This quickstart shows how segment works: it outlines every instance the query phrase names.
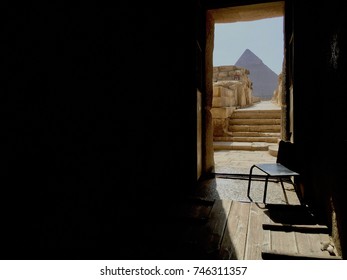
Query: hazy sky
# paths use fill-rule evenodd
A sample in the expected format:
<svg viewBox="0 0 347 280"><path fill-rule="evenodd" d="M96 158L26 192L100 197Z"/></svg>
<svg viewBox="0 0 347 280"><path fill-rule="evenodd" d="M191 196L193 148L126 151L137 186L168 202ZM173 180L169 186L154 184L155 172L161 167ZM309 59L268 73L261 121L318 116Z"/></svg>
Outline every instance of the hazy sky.
<svg viewBox="0 0 347 280"><path fill-rule="evenodd" d="M284 49L283 42L283 17L277 17L268 19L246 22L240 22L224 24L215 24L215 33L213 59L213 66L230 65L234 65L238 59L247 48L260 58L267 66L277 74L281 73Z"/></svg>

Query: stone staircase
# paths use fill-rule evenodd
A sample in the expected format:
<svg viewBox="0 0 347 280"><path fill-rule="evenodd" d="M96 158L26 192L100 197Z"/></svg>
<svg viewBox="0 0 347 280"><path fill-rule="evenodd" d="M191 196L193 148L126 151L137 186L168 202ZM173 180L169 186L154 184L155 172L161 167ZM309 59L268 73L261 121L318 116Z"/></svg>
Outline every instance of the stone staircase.
<svg viewBox="0 0 347 280"><path fill-rule="evenodd" d="M247 150L252 151L257 150L268 151L275 156L277 147L281 134L281 109L279 108L263 109L248 108L244 109L236 109L230 117L229 116L228 136L218 137L214 137L214 150Z"/></svg>

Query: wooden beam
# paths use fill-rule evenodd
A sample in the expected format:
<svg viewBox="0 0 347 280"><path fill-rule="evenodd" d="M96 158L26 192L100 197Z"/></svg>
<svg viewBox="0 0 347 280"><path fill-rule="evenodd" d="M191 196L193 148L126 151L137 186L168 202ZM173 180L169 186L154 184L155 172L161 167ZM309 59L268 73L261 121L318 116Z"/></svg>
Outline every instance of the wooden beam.
<svg viewBox="0 0 347 280"><path fill-rule="evenodd" d="M307 260L311 259L324 260L341 260L343 259L339 256L324 256L312 255L296 254L292 254L285 252L273 251L269 251L263 250L262 253L262 258L268 260L300 260L298 259Z"/></svg>
<svg viewBox="0 0 347 280"><path fill-rule="evenodd" d="M325 225L295 225L291 224L273 223L265 223L263 224L263 228L264 230L281 231L288 231L302 232L309 233L327 233L329 232L329 228Z"/></svg>
<svg viewBox="0 0 347 280"><path fill-rule="evenodd" d="M252 4L253 5L230 6L223 8L213 9L209 9L216 23L229 23L243 21L250 21L269 18L275 17L279 17L284 15L284 1L275 1L275 2Z"/></svg>

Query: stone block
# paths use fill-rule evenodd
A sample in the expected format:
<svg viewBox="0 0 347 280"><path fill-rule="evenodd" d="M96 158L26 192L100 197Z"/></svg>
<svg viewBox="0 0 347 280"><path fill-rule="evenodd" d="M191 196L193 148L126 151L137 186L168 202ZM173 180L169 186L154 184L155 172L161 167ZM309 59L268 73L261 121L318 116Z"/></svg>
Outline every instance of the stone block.
<svg viewBox="0 0 347 280"><path fill-rule="evenodd" d="M224 78L228 77L228 73L226 72L219 72L218 75L218 79Z"/></svg>
<svg viewBox="0 0 347 280"><path fill-rule="evenodd" d="M231 98L227 97L215 97L213 98L212 107L229 107L231 104Z"/></svg>
<svg viewBox="0 0 347 280"><path fill-rule="evenodd" d="M226 119L222 119L216 118L218 119L213 119L213 136L224 136L225 120Z"/></svg>
<svg viewBox="0 0 347 280"><path fill-rule="evenodd" d="M229 117L232 113L234 108L232 107L223 107L221 108L213 108L211 109L211 113L213 118L224 118L224 119Z"/></svg>
<svg viewBox="0 0 347 280"><path fill-rule="evenodd" d="M235 70L237 67L233 66L234 65L230 65L228 66L220 66L218 67L218 71L221 72L227 71L227 72Z"/></svg>
<svg viewBox="0 0 347 280"><path fill-rule="evenodd" d="M247 105L246 96L245 95L241 95L239 102L239 104L242 108L243 107Z"/></svg>
<svg viewBox="0 0 347 280"><path fill-rule="evenodd" d="M220 95L221 97L230 98L234 95L234 91L229 89L225 88L222 87L220 90Z"/></svg>
<svg viewBox="0 0 347 280"><path fill-rule="evenodd" d="M213 86L213 97L221 97L221 87L217 86Z"/></svg>
<svg viewBox="0 0 347 280"><path fill-rule="evenodd" d="M233 94L230 99L230 106L232 106L236 107L237 105L237 101L236 96L237 95Z"/></svg>

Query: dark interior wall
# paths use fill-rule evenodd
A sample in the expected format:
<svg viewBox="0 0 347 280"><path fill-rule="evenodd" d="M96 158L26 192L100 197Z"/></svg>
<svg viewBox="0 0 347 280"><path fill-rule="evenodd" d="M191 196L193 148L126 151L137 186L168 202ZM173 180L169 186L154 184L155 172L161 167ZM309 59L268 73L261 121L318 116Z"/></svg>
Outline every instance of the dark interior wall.
<svg viewBox="0 0 347 280"><path fill-rule="evenodd" d="M0 258L138 258L147 253L140 249L146 243L137 232L150 231L150 224L158 219L156 215L164 210L165 202L191 190L196 178L196 144L195 27L193 5L182 8L179 4L171 3L169 10L165 4L121 4L117 3L115 8L98 8L85 4L69 9L60 5L22 10L8 8L3 38L6 48L3 54L5 61L2 79L5 90L1 95L2 136L1 159L2 196L4 209L1 213L1 231L6 236Z"/></svg>
<svg viewBox="0 0 347 280"><path fill-rule="evenodd" d="M346 195L345 178L347 148L346 121L347 117L345 108L346 100L345 92L346 70L346 41L347 37L345 16L346 10L340 1L335 0L326 5L314 5L301 1L294 1L295 48L294 53L294 79L295 141L299 147L300 162L302 166L303 180L305 187L305 199L318 211L322 218L332 226L334 236L340 239L342 251L346 255L346 206L345 199ZM337 222L337 228L333 227ZM336 221L334 216L336 211Z"/></svg>
<svg viewBox="0 0 347 280"><path fill-rule="evenodd" d="M2 81L4 87L0 103L2 122L1 169L2 188L1 217L2 248L0 254L2 259L45 258L140 258L149 254L146 249L158 247L157 223L170 199L189 192L196 180L196 138L195 29L195 7L172 2L169 7L156 4L137 5L123 4L113 8L96 8L85 4L73 9L57 6L23 10L7 8L3 36L5 45ZM336 212L337 232L340 236L342 249L346 251L345 189L346 119L344 82L346 74L346 35L345 9L341 1L334 0L323 6L313 6L303 1L295 1L295 71L294 75L295 141L298 145L304 177L306 197L332 225L332 208Z"/></svg>

